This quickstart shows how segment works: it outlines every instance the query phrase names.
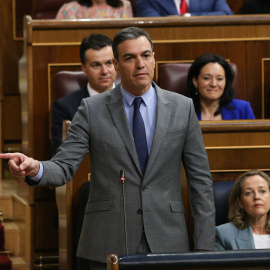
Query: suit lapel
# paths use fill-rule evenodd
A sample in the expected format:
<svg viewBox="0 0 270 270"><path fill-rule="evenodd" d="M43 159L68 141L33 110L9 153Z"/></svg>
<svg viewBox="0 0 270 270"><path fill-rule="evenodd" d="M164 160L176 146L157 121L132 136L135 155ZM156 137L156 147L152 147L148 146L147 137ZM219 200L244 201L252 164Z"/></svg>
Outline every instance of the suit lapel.
<svg viewBox="0 0 270 270"><path fill-rule="evenodd" d="M138 159L136 150L133 137L131 132L126 114L122 98L120 85L119 85L115 87L115 88L112 92L111 100L107 105L107 106L112 118L112 120L118 131L122 140L135 164L140 173L141 173L140 165Z"/></svg>
<svg viewBox="0 0 270 270"><path fill-rule="evenodd" d="M239 249L255 249L255 246L252 234L252 231L250 226L247 226L249 227L243 230L238 229L238 235L236 239L236 242Z"/></svg>
<svg viewBox="0 0 270 270"><path fill-rule="evenodd" d="M170 2L166 1L163 0L159 3L163 5L165 10L167 9L168 13L167 11L168 15L178 15L177 8L175 3L174 0L172 0L168 1Z"/></svg>
<svg viewBox="0 0 270 270"><path fill-rule="evenodd" d="M168 127L169 123L170 113L170 104L166 99L163 94L163 90L155 84L154 85L155 89L156 87L157 95L157 108L156 123L153 141L150 154L147 165L146 169L145 176L148 174L152 167L159 152L162 145L163 140L167 132Z"/></svg>

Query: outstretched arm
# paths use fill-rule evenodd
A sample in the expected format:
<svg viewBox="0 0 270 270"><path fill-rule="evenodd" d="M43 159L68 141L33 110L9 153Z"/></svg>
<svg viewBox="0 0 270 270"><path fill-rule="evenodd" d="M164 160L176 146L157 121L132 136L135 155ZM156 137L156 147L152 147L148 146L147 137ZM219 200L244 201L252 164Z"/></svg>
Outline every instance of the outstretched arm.
<svg viewBox="0 0 270 270"><path fill-rule="evenodd" d="M0 158L3 159L9 159L9 163L8 161L10 171L13 176L18 177L24 177L26 176L33 177L37 175L39 171L40 165L38 161L33 159L33 158L28 157L21 153L6 153L4 154L0 154Z"/></svg>

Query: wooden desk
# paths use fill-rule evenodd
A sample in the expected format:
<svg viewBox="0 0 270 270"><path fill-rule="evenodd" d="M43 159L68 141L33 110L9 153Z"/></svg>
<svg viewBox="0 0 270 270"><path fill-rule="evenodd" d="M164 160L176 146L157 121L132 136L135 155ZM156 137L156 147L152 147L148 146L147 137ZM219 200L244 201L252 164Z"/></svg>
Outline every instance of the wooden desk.
<svg viewBox="0 0 270 270"><path fill-rule="evenodd" d="M126 270L133 269L146 270L150 269L155 270L176 270L181 269L192 270L196 269L205 270L211 269L220 270L243 270L247 269L251 270L262 269L266 270L268 268L270 260L269 256L270 254L269 250L239 250L235 251L221 251L215 252L211 251L182 253L162 254L141 254L118 257L116 254L110 254L107 258L107 270L120 270L118 269Z"/></svg>

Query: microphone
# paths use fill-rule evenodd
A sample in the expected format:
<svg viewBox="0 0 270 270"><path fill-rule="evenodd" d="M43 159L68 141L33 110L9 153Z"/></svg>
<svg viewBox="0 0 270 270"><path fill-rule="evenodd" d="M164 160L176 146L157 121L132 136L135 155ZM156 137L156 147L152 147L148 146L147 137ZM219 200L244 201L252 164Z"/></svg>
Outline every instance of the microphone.
<svg viewBox="0 0 270 270"><path fill-rule="evenodd" d="M123 205L124 221L124 229L125 239L125 243L126 255L128 255L128 249L127 238L127 234L126 217L126 213L125 198L125 194L124 185L126 178L125 179L125 174L124 170L120 170L120 178L122 185L122 189Z"/></svg>

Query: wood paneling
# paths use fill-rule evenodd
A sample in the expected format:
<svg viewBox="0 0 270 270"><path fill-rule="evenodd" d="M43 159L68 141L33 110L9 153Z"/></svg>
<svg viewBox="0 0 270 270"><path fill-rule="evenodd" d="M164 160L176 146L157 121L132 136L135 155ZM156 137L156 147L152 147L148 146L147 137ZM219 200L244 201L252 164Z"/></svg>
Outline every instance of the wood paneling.
<svg viewBox="0 0 270 270"><path fill-rule="evenodd" d="M264 118L270 118L270 109L268 105L270 104L270 58L266 58L262 59L262 83L263 91L262 102L264 106L263 110L264 114Z"/></svg>
<svg viewBox="0 0 270 270"><path fill-rule="evenodd" d="M40 251L47 252L54 252L52 251L58 252L58 212L56 206L55 201L51 201L45 200L47 201L36 201L34 209L35 225L34 233L35 245L34 244L35 249Z"/></svg>
<svg viewBox="0 0 270 270"><path fill-rule="evenodd" d="M16 19L14 9L15 0L5 0L0 2L0 31L1 39L0 43L1 47L0 58L0 91L1 99L5 100L11 96L19 98L18 77L18 62L23 52L23 46L22 37L21 40L14 39L14 32ZM14 149L21 150L21 136L20 138L21 132L19 131L21 124L18 124L18 128L15 128L15 124L19 121L21 122L20 118L20 106L9 107L8 113L9 111L15 118L9 117L9 122L5 121L7 117L7 111L2 113L1 122L3 132L2 133L1 140L3 140L3 144L1 146L1 152L3 152L3 148L8 149ZM21 5L27 4L27 1L23 1ZM6 168L6 160L4 165L3 168ZM20 24L22 28L22 18ZM4 174L1 169L0 174ZM1 110L4 110L3 106Z"/></svg>
<svg viewBox="0 0 270 270"><path fill-rule="evenodd" d="M4 2L3 7L3 16L2 20L3 24L3 31L1 32L2 40L2 45L1 49L3 58L1 63L0 63L3 67L3 94L19 94L18 83L18 61L22 55L23 49L23 45L22 41L17 41L13 39L13 33L12 28L13 24L12 9L12 4L10 0L8 1L0 1Z"/></svg>
<svg viewBox="0 0 270 270"><path fill-rule="evenodd" d="M210 121L200 121L205 145L208 156L210 167L212 173L227 173L243 172L252 169L259 169L265 171L270 171L270 165L269 167L268 157L270 153L270 121L266 120L234 120L232 121L215 121L214 123Z"/></svg>
<svg viewBox="0 0 270 270"><path fill-rule="evenodd" d="M23 17L26 15L31 15L31 10L32 0L26 0L22 1L18 0L12 0L13 2L13 11L14 29L14 35L15 39L22 39L23 37Z"/></svg>
<svg viewBox="0 0 270 270"><path fill-rule="evenodd" d="M11 140L19 142L21 141L21 101L19 96L15 95L16 96L6 96L3 103L3 124L5 128L3 130L3 139L6 141Z"/></svg>
<svg viewBox="0 0 270 270"><path fill-rule="evenodd" d="M270 76L268 72L268 74L262 74L262 66L264 58L270 58L270 43L266 41L252 41L247 43L247 52L246 52L249 57L247 57L247 72L246 77L248 78L247 91L248 95L247 98L250 102L257 114L261 111L260 115L264 118L269 118L269 113L264 116L265 110L269 110L270 104L264 103L263 106L258 105L263 103L263 98L262 94L263 90L263 75L265 76L265 82L269 81L268 77ZM269 100L267 96L265 101ZM267 72L267 66L265 66L265 67Z"/></svg>

